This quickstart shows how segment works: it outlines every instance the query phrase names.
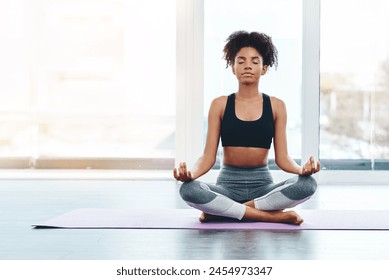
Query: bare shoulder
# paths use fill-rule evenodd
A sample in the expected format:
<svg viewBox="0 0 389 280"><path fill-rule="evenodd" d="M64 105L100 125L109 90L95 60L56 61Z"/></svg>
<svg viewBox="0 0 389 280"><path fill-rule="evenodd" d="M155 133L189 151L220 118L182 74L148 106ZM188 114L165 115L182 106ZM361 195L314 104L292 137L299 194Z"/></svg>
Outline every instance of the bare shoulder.
<svg viewBox="0 0 389 280"><path fill-rule="evenodd" d="M224 107L226 104L228 96L220 96L213 99L211 106Z"/></svg>
<svg viewBox="0 0 389 280"><path fill-rule="evenodd" d="M211 112L216 112L220 114L222 114L224 111L226 105L227 99L229 97L225 96L220 96L214 99L213 100L211 104L210 111Z"/></svg>
<svg viewBox="0 0 389 280"><path fill-rule="evenodd" d="M284 102L284 101L279 98L272 96L270 96L271 104L274 117L276 119L277 117L286 116L286 106Z"/></svg>
<svg viewBox="0 0 389 280"><path fill-rule="evenodd" d="M280 108L285 107L285 105L284 101L279 98L274 96L270 96L271 103L272 107L278 109L276 108Z"/></svg>

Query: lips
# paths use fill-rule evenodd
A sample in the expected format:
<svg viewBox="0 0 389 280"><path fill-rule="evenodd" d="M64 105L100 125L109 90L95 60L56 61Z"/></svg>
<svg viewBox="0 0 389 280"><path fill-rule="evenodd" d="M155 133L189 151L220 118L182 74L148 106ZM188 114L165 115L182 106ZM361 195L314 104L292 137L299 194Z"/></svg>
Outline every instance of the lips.
<svg viewBox="0 0 389 280"><path fill-rule="evenodd" d="M249 72L245 72L241 75L254 75L254 74Z"/></svg>

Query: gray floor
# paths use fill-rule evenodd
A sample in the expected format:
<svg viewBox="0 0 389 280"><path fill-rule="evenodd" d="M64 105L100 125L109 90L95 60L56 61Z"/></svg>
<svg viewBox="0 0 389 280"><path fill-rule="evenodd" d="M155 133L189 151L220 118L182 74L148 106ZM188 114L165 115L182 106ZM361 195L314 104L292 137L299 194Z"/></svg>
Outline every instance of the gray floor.
<svg viewBox="0 0 389 280"><path fill-rule="evenodd" d="M306 231L292 232L244 230L240 231L163 230L135 229L107 230L97 230L33 229L30 225L78 208L92 207L119 208L187 208L178 196L178 186L174 181L98 180L0 180L0 259L16 260L21 259L28 260L73 259L71 260L94 259L108 260L113 259L136 259L140 260L155 259L275 259L281 260L298 259L303 260L318 259L337 260L342 259L352 260L359 259L366 260L389 259L389 231ZM304 209L389 209L389 186L348 186L322 185L311 201L304 204Z"/></svg>

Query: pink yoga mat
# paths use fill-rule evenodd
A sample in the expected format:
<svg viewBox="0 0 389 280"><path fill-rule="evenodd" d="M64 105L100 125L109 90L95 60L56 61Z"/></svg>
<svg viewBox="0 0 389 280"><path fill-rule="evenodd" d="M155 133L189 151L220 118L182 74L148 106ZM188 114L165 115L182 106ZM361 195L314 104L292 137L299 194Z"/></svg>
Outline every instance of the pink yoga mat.
<svg viewBox="0 0 389 280"><path fill-rule="evenodd" d="M304 220L302 225L298 226L276 223L254 222L242 222L236 221L218 222L200 223L198 219L200 211L193 209L122 209L89 208L85 209L78 209L41 223L34 224L33 227L42 228L97 229L188 229L211 230L239 230L243 229L252 230L389 230L389 210L297 210Z"/></svg>

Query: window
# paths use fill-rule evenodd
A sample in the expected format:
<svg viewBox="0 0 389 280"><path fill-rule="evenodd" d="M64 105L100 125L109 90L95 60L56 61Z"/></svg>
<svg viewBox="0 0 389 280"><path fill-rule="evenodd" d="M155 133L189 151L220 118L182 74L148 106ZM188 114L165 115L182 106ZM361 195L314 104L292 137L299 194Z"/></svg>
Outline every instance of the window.
<svg viewBox="0 0 389 280"><path fill-rule="evenodd" d="M389 146L387 112L389 93L389 36L385 29L389 24L387 17L389 6L386 1L284 0L269 1L259 0L214 0L210 1L196 0L101 0L97 1L81 0L6 0L0 2L0 25L8 27L0 29L0 147L0 167L71 168L99 167L110 168L172 168L174 158L182 160L201 155L201 138L206 136L206 118L211 100L220 95L227 95L237 90L237 82L222 58L222 49L228 36L236 30L261 31L271 35L279 51L279 68L271 70L261 81L261 91L285 100L288 110L288 143L290 155L297 159L319 153L324 169L388 169ZM193 134L193 130L200 131L204 123L204 133Z"/></svg>
<svg viewBox="0 0 389 280"><path fill-rule="evenodd" d="M0 25L9 27L0 29L1 42L0 47L0 97L0 157L6 166L12 158L20 158L28 166L49 168L54 167L86 167L99 161L109 163L105 168L127 167L136 168L171 168L174 160L175 136L175 103L176 31L175 0L160 1L156 0L104 0L98 1L76 0L57 0L45 1L9 0L0 2ZM128 165L114 159L133 163Z"/></svg>
<svg viewBox="0 0 389 280"><path fill-rule="evenodd" d="M320 91L320 155L326 169L388 169L389 147L389 120L386 115L389 102L389 33L387 33L389 8L387 1L374 0L370 1L346 1L326 0L321 2Z"/></svg>

